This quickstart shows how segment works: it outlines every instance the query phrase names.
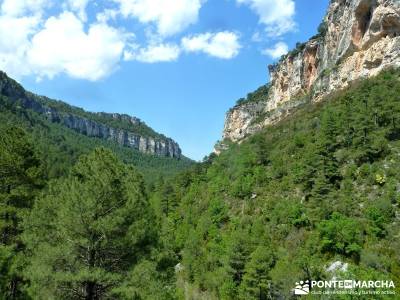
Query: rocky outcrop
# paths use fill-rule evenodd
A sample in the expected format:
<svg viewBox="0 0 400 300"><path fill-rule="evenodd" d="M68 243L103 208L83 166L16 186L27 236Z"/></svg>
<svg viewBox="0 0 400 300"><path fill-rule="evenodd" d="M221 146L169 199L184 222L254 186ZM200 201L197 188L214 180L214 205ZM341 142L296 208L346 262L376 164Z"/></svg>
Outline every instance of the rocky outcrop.
<svg viewBox="0 0 400 300"><path fill-rule="evenodd" d="M177 158L181 158L181 150L178 144L170 138L146 136L138 134L134 132L109 126L75 114L58 110L45 104L42 100L44 98L25 91L20 85L13 80L7 77L5 73L0 72L0 95L4 95L13 100L25 109L30 109L44 116L52 122L58 123L79 133L88 136L103 139L117 143L122 146L133 148L141 152L156 155ZM119 121L125 121L129 122L133 125L143 124L140 119L126 115L116 114L98 113L98 115L104 118L109 118ZM46 101L53 101L48 99L46 97Z"/></svg>
<svg viewBox="0 0 400 300"><path fill-rule="evenodd" d="M256 105L252 103L244 103L233 108L227 113L223 135L224 139L239 141L270 124L275 123L288 115L299 105L308 101L318 101L334 91L346 88L352 81L376 75L384 69L390 67L400 67L400 0L331 0L328 11L319 30L319 34L289 53L277 65L269 66L270 78L270 89L265 101Z"/></svg>

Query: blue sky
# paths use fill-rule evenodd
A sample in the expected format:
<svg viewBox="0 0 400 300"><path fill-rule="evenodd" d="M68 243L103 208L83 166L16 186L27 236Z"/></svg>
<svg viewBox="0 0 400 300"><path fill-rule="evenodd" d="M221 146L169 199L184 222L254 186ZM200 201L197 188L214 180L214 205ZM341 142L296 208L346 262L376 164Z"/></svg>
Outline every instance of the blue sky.
<svg viewBox="0 0 400 300"><path fill-rule="evenodd" d="M2 0L0 15L0 68L19 81L29 90L93 111L118 112L137 116L157 131L171 137L179 143L185 155L198 161L211 152L215 143L221 136L226 111L239 99L269 80L267 66L299 41L304 41L314 34L325 13L329 1L289 0L76 0L55 1L44 0Z"/></svg>

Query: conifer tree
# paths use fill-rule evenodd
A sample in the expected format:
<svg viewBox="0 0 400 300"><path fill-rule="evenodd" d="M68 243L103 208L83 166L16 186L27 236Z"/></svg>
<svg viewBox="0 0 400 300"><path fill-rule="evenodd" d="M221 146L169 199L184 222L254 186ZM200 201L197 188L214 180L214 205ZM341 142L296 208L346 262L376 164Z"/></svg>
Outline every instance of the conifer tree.
<svg viewBox="0 0 400 300"><path fill-rule="evenodd" d="M22 287L24 281L22 275L22 270L24 263L24 246L21 240L22 225L21 225L23 218L31 207L37 193L43 186L42 166L41 162L38 158L26 132L14 126L0 129L0 266L1 270L0 277L0 295L6 299L20 299L24 298Z"/></svg>
<svg viewBox="0 0 400 300"><path fill-rule="evenodd" d="M271 283L271 279L269 275L269 271L271 270L275 263L274 255L272 251L269 247L261 245L257 247L255 251L251 255L250 260L246 266L245 270L245 274L240 288L241 299L257 299L262 300L267 299L271 299L272 288Z"/></svg>
<svg viewBox="0 0 400 300"><path fill-rule="evenodd" d="M224 282L221 288L224 299L237 299L239 287L243 279L245 272L245 267L251 253L252 244L249 238L248 232L242 229L236 229L236 230L227 242L226 256L224 268L225 278Z"/></svg>
<svg viewBox="0 0 400 300"><path fill-rule="evenodd" d="M120 284L130 269L148 252L154 238L152 222L153 218L149 208L141 176L133 169L124 165L108 150L101 148L79 160L67 178L51 183L48 192L38 200L25 224L26 231L25 240L32 253L31 263L26 272L32 283L29 290L32 296L42 299L105 299Z"/></svg>

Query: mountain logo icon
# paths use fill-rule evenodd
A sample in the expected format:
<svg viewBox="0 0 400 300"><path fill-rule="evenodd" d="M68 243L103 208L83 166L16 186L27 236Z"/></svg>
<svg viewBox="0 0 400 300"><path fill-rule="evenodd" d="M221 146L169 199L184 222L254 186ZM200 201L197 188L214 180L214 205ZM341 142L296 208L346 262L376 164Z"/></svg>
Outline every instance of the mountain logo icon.
<svg viewBox="0 0 400 300"><path fill-rule="evenodd" d="M294 289L293 288L294 295L308 295L310 290L309 280L304 281L296 282L296 285Z"/></svg>

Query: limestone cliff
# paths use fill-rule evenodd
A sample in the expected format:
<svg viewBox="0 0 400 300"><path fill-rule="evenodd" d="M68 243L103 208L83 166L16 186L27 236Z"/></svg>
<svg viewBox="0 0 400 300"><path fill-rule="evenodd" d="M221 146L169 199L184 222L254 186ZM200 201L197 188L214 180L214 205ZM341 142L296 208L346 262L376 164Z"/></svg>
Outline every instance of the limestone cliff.
<svg viewBox="0 0 400 300"><path fill-rule="evenodd" d="M79 133L90 137L94 137L111 141L117 143L122 146L133 148L143 153L169 157L181 158L181 150L178 144L173 140L155 132L141 121L140 119L126 115L102 113L90 113L62 102L53 100L27 92L15 81L10 78L4 73L0 71L0 95L6 96L14 101L16 105L25 109L29 109L44 116L52 122L61 124ZM112 126L108 124L114 124L117 126Z"/></svg>
<svg viewBox="0 0 400 300"><path fill-rule="evenodd" d="M296 49L287 54L275 65L269 66L270 78L269 89L264 101L259 102L248 101L234 107L227 113L223 135L224 139L238 141L268 125L275 123L291 113L295 108L307 101L319 101L325 96L337 90L343 89L355 80L372 76L389 67L400 67L400 0L331 0L327 13L319 29L319 34L312 38L304 44L299 44Z"/></svg>

